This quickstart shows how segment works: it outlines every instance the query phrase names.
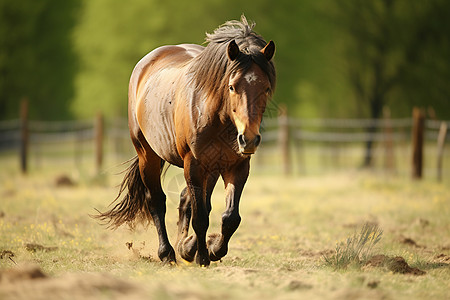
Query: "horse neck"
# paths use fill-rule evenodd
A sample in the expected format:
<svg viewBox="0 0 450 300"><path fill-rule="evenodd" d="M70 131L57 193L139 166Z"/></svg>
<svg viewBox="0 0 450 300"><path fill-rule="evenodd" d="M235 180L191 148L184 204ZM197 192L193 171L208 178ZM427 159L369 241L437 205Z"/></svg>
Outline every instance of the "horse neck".
<svg viewBox="0 0 450 300"><path fill-rule="evenodd" d="M224 123L228 120L230 119L231 112L231 108L229 99L225 97L220 97L220 99L216 99L217 103L218 101L217 107L219 108L216 112L221 122Z"/></svg>
<svg viewBox="0 0 450 300"><path fill-rule="evenodd" d="M230 117L230 107L228 99L223 96L222 93L217 93L213 92L207 93L205 91L199 90L194 87L190 87L195 90L190 96L188 92L188 97L191 97L191 99L187 99L190 103L192 112L200 110L202 120L199 120L200 122L205 121L213 121L219 119L221 123L225 123Z"/></svg>

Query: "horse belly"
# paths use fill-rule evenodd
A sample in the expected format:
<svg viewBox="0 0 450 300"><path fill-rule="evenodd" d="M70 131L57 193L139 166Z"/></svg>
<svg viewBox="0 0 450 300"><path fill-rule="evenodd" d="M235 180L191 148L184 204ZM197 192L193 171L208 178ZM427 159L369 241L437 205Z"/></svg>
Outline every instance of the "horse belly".
<svg viewBox="0 0 450 300"><path fill-rule="evenodd" d="M166 80L162 81L162 77L167 79L167 74L159 74L156 76L152 76L148 79L145 90L138 100L136 114L139 125L148 143L155 153L164 160L174 165L183 167L183 161L177 150L175 136L174 115L175 95Z"/></svg>

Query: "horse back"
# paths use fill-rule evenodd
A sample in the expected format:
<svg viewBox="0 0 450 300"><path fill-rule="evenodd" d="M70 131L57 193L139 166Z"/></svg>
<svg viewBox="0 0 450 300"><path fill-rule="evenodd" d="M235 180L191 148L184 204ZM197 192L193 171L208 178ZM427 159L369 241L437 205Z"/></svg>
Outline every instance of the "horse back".
<svg viewBox="0 0 450 300"><path fill-rule="evenodd" d="M144 137L146 141L139 142L147 142L160 157L170 163L177 165L182 165L182 160L176 149L175 127L173 119L176 89L183 82L186 66L189 61L203 51L203 46L188 44L173 46L163 46L154 50L141 59L135 67L130 78L128 98L128 104L129 126L131 137L137 139Z"/></svg>

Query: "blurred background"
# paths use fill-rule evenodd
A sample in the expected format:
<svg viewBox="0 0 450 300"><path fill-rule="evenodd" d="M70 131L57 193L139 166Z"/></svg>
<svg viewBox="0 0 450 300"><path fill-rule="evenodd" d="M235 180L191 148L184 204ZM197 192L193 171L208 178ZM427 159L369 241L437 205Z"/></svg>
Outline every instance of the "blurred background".
<svg viewBox="0 0 450 300"><path fill-rule="evenodd" d="M185 1L135 0L131 1L83 0L0 0L0 158L4 170L32 172L47 168L70 170L78 177L86 177L101 172L134 155L127 129L127 91L129 77L134 66L148 52L163 44L204 43L205 32L211 32L226 20L237 19L244 13L248 19L256 22L255 32L276 43L277 90L266 114L263 126L263 144L253 161L253 172L299 175L320 174L331 171L363 168L400 176L428 177L450 182L450 172L443 166L450 161L449 150L444 147L450 116L450 17L450 2L445 0L413 1L406 0L278 1L197 0Z"/></svg>

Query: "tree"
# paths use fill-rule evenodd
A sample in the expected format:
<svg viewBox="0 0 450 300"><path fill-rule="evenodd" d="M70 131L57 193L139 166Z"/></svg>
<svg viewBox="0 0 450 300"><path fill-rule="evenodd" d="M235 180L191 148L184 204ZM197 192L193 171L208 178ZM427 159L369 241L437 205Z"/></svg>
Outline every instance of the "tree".
<svg viewBox="0 0 450 300"><path fill-rule="evenodd" d="M361 114L368 112L368 116L373 119L380 119L383 108L389 101L393 102L392 94L395 94L400 103L407 103L411 100L407 96L413 91L421 94L429 88L425 83L430 83L429 76L436 73L438 65L437 61L448 66L449 59L447 27L442 23L449 23L441 13L448 10L449 6L446 1L438 0L423 2L415 2L400 0L381 0L375 1L350 0L337 2L335 21L343 29L345 40L343 44L343 55L346 76L354 95ZM366 145L366 152L363 165L367 167L371 165L371 153L373 142L371 138ZM376 130L376 126L368 126L368 134L373 135ZM431 53L440 53L431 59L434 67L429 62ZM447 68L445 68L446 80L450 79ZM445 51L441 51L441 45L447 43ZM424 98L418 103L425 103ZM445 90L448 97L449 88ZM391 103L395 106L399 103Z"/></svg>
<svg viewBox="0 0 450 300"><path fill-rule="evenodd" d="M316 99L305 98L298 102L298 84L302 82L305 86L320 87L314 89L316 97L326 98L324 94L316 95L321 91L329 91L329 85L333 84L334 80L324 80L327 64L332 59L321 51L317 51L317 47L325 48L327 28L320 24L321 20L314 14L317 1L307 0L298 2L287 0L272 1L268 0L246 1L235 0L221 1L196 0L188 1L170 1L162 2L154 0L136 0L131 3L120 1L97 0L84 2L84 10L76 30L75 39L81 62L81 70L76 79L77 93L72 108L78 117L90 117L98 111L102 111L111 116L126 116L128 80L133 67L145 54L157 47L166 44L191 43L203 43L206 32L211 32L218 26L228 20L239 19L242 13L257 23L255 30L267 39L275 40L277 50L276 59L278 81L274 100L286 103L292 110L303 111L305 106L313 107ZM319 110L311 107L306 113Z"/></svg>
<svg viewBox="0 0 450 300"><path fill-rule="evenodd" d="M77 57L72 47L71 32L76 21L79 6L76 0L61 1L55 0L42 0L38 1L30 0L17 1L11 0L0 0L0 119L17 117L19 107L19 103L22 98L28 98L30 102L30 113L32 117L54 119L67 117L69 113L68 106L74 94L73 79L77 70Z"/></svg>

